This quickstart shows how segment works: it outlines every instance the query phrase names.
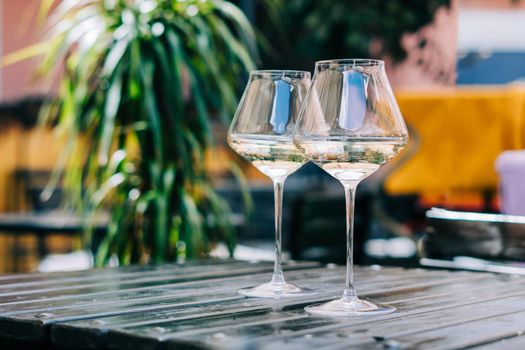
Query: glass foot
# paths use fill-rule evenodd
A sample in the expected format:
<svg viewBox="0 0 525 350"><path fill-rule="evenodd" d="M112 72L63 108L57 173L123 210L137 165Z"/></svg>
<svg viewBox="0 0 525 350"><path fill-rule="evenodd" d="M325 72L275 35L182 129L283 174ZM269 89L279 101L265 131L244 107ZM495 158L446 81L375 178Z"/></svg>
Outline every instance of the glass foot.
<svg viewBox="0 0 525 350"><path fill-rule="evenodd" d="M376 304L365 299L358 299L358 298L351 300L341 298L326 303L313 305L305 307L305 311L313 315L337 317L352 316L378 315L391 313L397 310L396 308L391 306L386 305Z"/></svg>
<svg viewBox="0 0 525 350"><path fill-rule="evenodd" d="M309 289L299 287L293 284L287 283L286 282L280 283L275 283L269 282L254 287L246 288L239 290L239 294L249 297L268 298L272 298L276 299L281 298L287 298L307 296L316 294L316 292Z"/></svg>

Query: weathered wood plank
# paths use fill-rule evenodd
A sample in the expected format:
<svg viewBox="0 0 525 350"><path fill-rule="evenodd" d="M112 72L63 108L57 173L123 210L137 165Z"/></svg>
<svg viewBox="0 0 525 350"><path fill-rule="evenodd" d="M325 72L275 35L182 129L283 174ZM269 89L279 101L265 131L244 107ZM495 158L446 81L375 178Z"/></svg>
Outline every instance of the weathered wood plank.
<svg viewBox="0 0 525 350"><path fill-rule="evenodd" d="M64 278L71 278L89 276L96 276L113 275L117 273L132 273L134 272L143 273L151 271L176 268L179 269L184 269L188 267L198 266L221 265L225 265L235 263L242 263L247 264L247 262L242 262L230 259L210 259L206 260L189 260L182 264L170 263L159 265L134 265L110 268L95 268L87 270L44 273L37 272L35 273L8 274L0 275L0 287L5 284L29 282L36 281L45 281L50 279L57 280Z"/></svg>
<svg viewBox="0 0 525 350"><path fill-rule="evenodd" d="M200 323L205 322L205 318L230 317L226 321L229 328L239 325L243 325L244 321L241 320L240 313L245 312L265 311L270 314L273 310L282 309L300 310L302 317L308 317L301 309L306 305L312 303L330 299L339 294L341 281L336 284L328 282L324 288L325 292L320 293L317 296L299 299L280 301L270 301L262 299L243 299L230 303L201 308L198 313L191 309L189 313L182 310L175 311L169 310L165 313L154 313L151 318L135 314L127 318L111 318L99 319L104 323L96 326L80 321L75 323L68 322L56 325L51 332L70 332L69 338L76 339L85 335L86 329L92 328L93 333L104 334L107 330L133 328L127 332L134 336L140 333L140 327L148 336L152 334L156 341L159 336L166 337L170 331L169 326L178 325L180 321L192 322L200 327ZM454 274L443 275L443 271L433 276L428 276L428 280L418 284L414 282L423 277L418 275L407 277L394 276L390 280L383 275L374 275L378 282L364 282L360 283L362 291L366 294L374 295L380 291L394 295L398 298L406 298L406 293L421 293L436 285L458 282L470 278L474 281L484 277L480 275L464 275L454 276ZM245 309L236 309L235 307L240 302ZM271 319L275 321L279 318L274 314ZM160 326L163 330L163 334L157 333ZM342 271L338 271L337 277L340 278ZM204 316L200 313L204 311L208 312ZM114 343L123 343L120 339ZM399 293L402 289L405 293ZM57 338L66 338L62 336ZM151 334L147 334L151 330Z"/></svg>
<svg viewBox="0 0 525 350"><path fill-rule="evenodd" d="M271 275L266 271L239 276L175 282L160 286L132 288L128 289L122 285L116 285L109 288L111 293L104 293L94 300L92 293L83 293L80 289L73 299L70 295L59 297L26 301L0 304L0 316L18 315L28 313L66 309L78 310L79 307L85 306L91 308L96 308L106 304L111 307L117 305L134 301L142 301L147 302L169 298L199 295L208 295L214 292L221 292L229 294L241 287L267 281ZM310 280L313 270L290 270L286 272L290 278L306 282ZM340 279L340 272L330 271L323 276L329 282L335 278Z"/></svg>
<svg viewBox="0 0 525 350"><path fill-rule="evenodd" d="M40 336L48 334L34 330L30 331L29 328L44 328L53 323L118 315L120 317L130 314L137 313L141 315L145 312L150 313L154 311L177 309L182 309L200 306L215 302L227 301L231 303L236 300L243 300L244 298L236 293L237 288L247 286L256 283L260 283L269 279L269 269L265 268L260 269L250 268L249 270L245 269L241 272L229 269L229 275L243 275L248 272L252 274L237 280L236 285L225 288L222 294L217 293L224 280L219 278L212 279L212 283L206 279L193 281L193 274L184 275L178 278L181 282L172 286L175 290L170 296L154 303L147 299L124 300L123 302L103 302L103 298L97 299L93 302L83 306L73 303L67 306L35 310L20 310L10 316L8 312L0 317L0 336L24 333L24 339L33 339L29 336ZM195 292L186 293L186 297L180 295L180 290L197 289L201 287L205 294L218 295L214 299L202 300L203 295ZM287 275L301 274L307 279L310 275L309 269L302 270L305 266L312 267L311 265L295 265L291 268L300 268L297 271L293 270L287 271ZM109 285L109 289L118 289L129 285L126 283L121 283L114 285ZM86 289L81 287L77 292L81 293ZM16 326L20 326L21 330L15 332ZM3 325L9 325L5 333ZM336 272L332 271L325 276L332 274L335 276ZM206 277L210 275L200 274Z"/></svg>
<svg viewBox="0 0 525 350"><path fill-rule="evenodd" d="M470 272L391 268L358 268L356 277L359 295L398 307L397 313L381 316L332 319L311 316L302 311L305 305L329 300L340 295L345 268L306 263L289 266L286 273L289 281L317 290L317 295L291 299L274 300L245 298L237 294L237 289L268 281L273 267L271 263L256 264L228 261L189 264L184 266L139 267L49 275L33 274L0 278L0 347L3 336L76 349L91 348L130 349L146 350L229 348L292 349L318 348L329 349L382 349L392 347L416 349L457 349L466 347L488 349L497 344L508 344L516 349L525 342L519 335L525 331L525 278Z"/></svg>
<svg viewBox="0 0 525 350"><path fill-rule="evenodd" d="M136 313L128 315L122 315L95 320L102 321L102 325L89 321L67 322L67 323L76 327L64 327L71 331L81 330L83 337L88 329L93 333L105 333L104 327L111 325L121 327L126 324L130 326L138 323L142 324L163 322L164 321L168 322L174 318L186 317L191 314L191 318L211 316L219 314L224 314L226 310L237 316L236 313L241 312L256 312L258 307L264 310L269 310L275 306L275 301L270 301L262 299L246 299L242 298L237 301L224 304L217 304L198 308L197 313L195 309L184 310L180 308L176 310L169 309L145 315ZM330 295L335 295L340 292L341 278L341 270L331 271L323 270L322 279L326 280L326 298L333 297ZM311 278L312 270L303 271L306 277ZM444 277L442 274L434 276L436 280L440 280ZM236 289L230 289L229 293L237 296ZM380 276L372 276L372 280L376 279L380 280ZM305 299L304 303L312 302L312 299ZM400 277L392 276L392 282ZM62 327L63 323L57 325L59 331ZM291 278L294 272L288 273ZM319 270L315 275L320 276ZM387 278L384 283L389 283ZM307 282L306 278L303 282ZM334 283L336 279L338 283Z"/></svg>
<svg viewBox="0 0 525 350"><path fill-rule="evenodd" d="M371 345L377 342L386 346L400 339L410 339L414 336L424 336L439 329L454 329L448 333L451 338L456 338L456 332L461 332L467 324L485 321L508 315L525 312L525 301L522 295L505 298L505 300L494 298L490 300L458 306L443 310L414 315L398 319L394 322L389 321L379 321L362 328L357 333L355 329L347 328L340 329L336 332L324 332L319 336L324 339L326 346L349 347ZM490 334L493 329L486 328L486 333ZM429 335L428 340L433 338ZM464 297L462 294L457 297Z"/></svg>
<svg viewBox="0 0 525 350"><path fill-rule="evenodd" d="M499 340L508 339L522 335L525 331L525 309L519 312L511 313L495 317L491 317L478 321L460 324L460 328L456 325L427 332L420 334L396 338L391 340L398 342L402 347L407 348L434 350L455 350L472 348L481 345L489 344Z"/></svg>
<svg viewBox="0 0 525 350"><path fill-rule="evenodd" d="M469 298L472 294L471 290L459 292L454 292L449 295L423 300L397 302L388 298L383 298L378 295L374 299L380 302L387 302L399 308L397 312L386 316L362 317L334 320L325 324L318 325L316 319L326 320L326 318L311 317L307 315L302 319L298 319L291 323L285 320L273 320L266 328L259 324L255 327L248 324L232 325L221 330L215 329L197 329L164 335L160 340L168 340L176 347L178 340L190 341L195 340L207 340L211 343L217 343L216 334L221 334L221 339L231 341L242 335L250 335L251 346L263 345L273 340L290 343L292 339L298 339L301 343L304 337L324 338L324 345L330 345L329 339L336 339L338 343L342 335L355 333L359 335L358 341L350 345L373 345L368 342L377 336L382 324L389 326L396 325L404 319L411 318L408 327L417 329L417 325L424 324L432 329L435 322L427 322L436 317L440 318L443 313L450 310L457 313L456 318L469 311L476 305L483 310L488 302L499 303L504 298L516 297L521 300L525 294L523 283L507 287L505 294L489 285L484 291L476 290L476 298ZM420 322L417 318L421 316L428 318ZM373 326L373 332L369 335L368 327ZM518 306L510 305L511 309L515 310ZM273 330L269 334L267 329ZM493 311L498 311L498 306ZM279 330L276 335L275 330Z"/></svg>
<svg viewBox="0 0 525 350"><path fill-rule="evenodd" d="M408 317L406 311L412 309L406 304L409 303L423 310L428 310L428 307L443 303L449 300L454 296L464 297L469 295L471 291L462 291L460 287L465 287L465 285L459 285L458 288L452 288L448 286L440 286L449 290L445 293L428 294L426 297L415 297L419 292L407 293L402 296L411 300L403 299L399 300L399 294L389 294L381 296L377 295L375 300L398 307L399 311L395 314L384 317L383 321L388 323L393 319L400 319ZM327 318L312 317L306 314L302 314L299 310L303 317L305 324L298 329L305 328L308 332L315 331L315 327L313 326L312 322L320 320L328 321L328 324L334 325L333 319ZM175 335L196 335L201 336L219 330L206 327L205 329L183 330ZM335 328L351 325L355 325L359 321L368 323L372 319L368 317L366 318L356 318L350 319L349 323L339 325L335 322ZM481 288L476 289L477 292L483 292L483 289L488 290L494 287L493 281L486 281L485 285ZM224 320L228 322L230 327L246 327L247 325L244 321L240 323L236 322L232 324L231 320ZM282 321L274 317L271 323L280 322ZM381 321L376 318L373 319L374 325ZM329 328L323 328L323 331L334 327L330 326ZM441 309L434 309L434 311L440 311ZM141 331L138 329L133 329L133 331ZM174 325L178 328L178 324ZM522 287L518 287L517 290ZM256 320L258 323L260 320ZM427 309L422 309L424 307Z"/></svg>
<svg viewBox="0 0 525 350"><path fill-rule="evenodd" d="M41 288L45 287L60 286L60 287L71 286L75 287L81 284L92 282L109 282L114 283L120 281L141 280L146 274L148 277L155 276L177 276L195 273L203 273L203 266L207 272L218 271L234 268L246 268L249 264L241 262L232 263L225 264L224 263L196 266L160 266L156 268L152 267L145 267L145 270L125 271L111 268L109 273L102 270L100 274L82 274L73 277L60 275L56 276L48 276L48 278L42 278L38 280L24 281L17 281L9 283L0 282L0 295L12 291L19 291L32 290L36 287ZM271 266L271 264L266 265Z"/></svg>
<svg viewBox="0 0 525 350"><path fill-rule="evenodd" d="M126 288L120 285L118 290L100 295L93 295L93 293L82 293L72 296L68 295L50 298L43 294L39 300L17 300L0 304L0 316L5 316L33 312L49 312L60 309L74 309L84 306L99 306L103 304L118 305L119 302L127 302L140 299L150 302L176 297L199 294L202 290L204 295L209 294L209 289L213 288L214 293L235 290L246 285L261 283L269 278L267 271L250 275L182 282L157 285L152 287ZM322 278L316 278L320 272L325 272L324 268L293 271L287 272L289 278L295 279L297 283L304 283L309 284L316 277L315 281L332 283L335 288L337 282L341 283L341 270L335 271L328 271L324 273ZM425 277L428 281L442 278L444 273L428 272ZM399 277L393 276L382 276L380 282L397 281ZM362 283L372 283L368 279L364 278ZM420 278L415 275L409 278Z"/></svg>
<svg viewBox="0 0 525 350"><path fill-rule="evenodd" d="M152 288L164 285L189 281L218 278L227 278L231 276L242 276L260 273L268 273L273 270L273 265L267 264L256 266L248 266L241 268L222 269L219 271L205 271L194 273L153 277L140 277L135 279L122 281L105 281L98 283L87 283L68 286L64 287L56 286L49 288L34 289L20 292L16 291L11 291L4 294L0 293L0 305L12 303L20 303L24 301L34 302L36 300L56 298L67 298L68 296L87 295L92 296L113 293L119 290L138 288ZM313 268L318 264L295 264L287 267L288 270Z"/></svg>
<svg viewBox="0 0 525 350"><path fill-rule="evenodd" d="M323 275L322 285L320 281L312 285L314 286L321 287L319 296L308 297L302 298L307 301L313 298L316 300L322 297L322 293L325 293L325 298L329 298L333 295L337 295L340 291L342 283L341 276L341 271L327 271ZM316 271L311 270L301 272L289 272L288 274L291 280L305 286L309 287L311 286L310 275ZM392 284L394 282L402 284L405 282L399 281L399 277L394 277L390 279L378 276L374 276L371 280L363 281L363 287L375 288L378 281L383 284L388 283ZM269 302L275 306L278 301L270 301L263 299L246 299L242 298L242 304L247 305L265 305ZM266 278L251 282L247 279L244 283L238 284L235 289L229 288L228 293L230 295L237 295L237 289L267 280L267 276ZM437 281L442 280L443 276L434 276L435 283L441 283ZM204 291L205 294L215 295L214 290ZM144 317L140 315L139 319L144 322ZM128 320L133 321L132 316ZM404 280L406 282L410 282L410 280ZM285 305L288 301L284 301ZM433 279L430 275L429 278ZM416 277L410 277L413 279Z"/></svg>
<svg viewBox="0 0 525 350"><path fill-rule="evenodd" d="M525 336L522 334L518 334L518 336L504 339L498 339L494 341L485 343L487 344L476 347L476 350L492 350L496 349L515 350L521 350L525 349Z"/></svg>
<svg viewBox="0 0 525 350"><path fill-rule="evenodd" d="M15 287L0 289L0 298L6 297L39 294L51 292L74 291L81 289L102 289L106 287L123 286L133 284L154 285L171 281L183 281L196 280L208 278L224 277L240 275L269 271L274 267L270 265L251 265L247 264L243 266L236 265L229 268L215 269L211 267L204 269L192 270L187 273L177 273L177 270L167 271L158 276L151 276L148 274L135 273L132 277L121 279L116 276L114 278L100 281L96 280L92 280L70 283L54 283L50 285L44 285L43 288L27 287L24 286L19 288ZM299 264L291 266L292 269L309 268L313 266L310 264L304 265Z"/></svg>

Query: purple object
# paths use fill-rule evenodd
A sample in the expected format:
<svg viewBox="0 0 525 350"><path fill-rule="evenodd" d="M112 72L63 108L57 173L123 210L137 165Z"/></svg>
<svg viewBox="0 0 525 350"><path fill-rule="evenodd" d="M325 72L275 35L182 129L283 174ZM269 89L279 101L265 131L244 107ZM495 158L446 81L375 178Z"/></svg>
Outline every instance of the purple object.
<svg viewBox="0 0 525 350"><path fill-rule="evenodd" d="M520 150L518 151L506 151L500 154L496 160L495 165L496 169L500 176L500 187L502 206L502 213L510 215L525 215L525 150Z"/></svg>

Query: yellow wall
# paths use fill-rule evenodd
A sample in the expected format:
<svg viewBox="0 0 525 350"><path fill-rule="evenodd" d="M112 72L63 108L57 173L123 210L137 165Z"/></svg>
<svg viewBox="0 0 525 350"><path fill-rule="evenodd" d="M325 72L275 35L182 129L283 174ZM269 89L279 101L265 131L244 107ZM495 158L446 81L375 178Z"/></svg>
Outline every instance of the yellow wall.
<svg viewBox="0 0 525 350"><path fill-rule="evenodd" d="M16 210L15 199L16 194L13 187L13 174L18 169L43 170L51 170L62 147L64 144L55 138L51 130L42 128L36 128L29 130L24 130L17 126L11 126L0 130L0 212Z"/></svg>
<svg viewBox="0 0 525 350"><path fill-rule="evenodd" d="M29 130L24 130L20 127L15 125L9 126L1 125L0 130L0 212L19 210L20 198L16 197L22 194L16 192L14 185L14 174L17 169L46 170L52 169L63 144L53 136L52 131L48 129L36 128ZM14 262L13 247L17 246L24 250L31 251L36 249L36 239L32 236L23 236L19 237L11 235L0 234L0 272L13 272L15 268ZM16 269L20 271L33 269L37 263L34 254L19 261Z"/></svg>
<svg viewBox="0 0 525 350"><path fill-rule="evenodd" d="M52 170L55 163L65 143L55 137L51 129L37 128L26 130L17 125L0 125L0 213L5 212L23 210L25 206L19 203L24 203L24 193L16 189L14 175L17 169L32 170ZM26 257L17 256L18 266L14 265L15 259L13 247L17 246L24 250L31 252L36 250L36 239L34 235L24 235L26 236L0 234L0 272L28 271L34 269L38 262L34 254L30 254ZM224 141L217 149L208 151L205 165L212 177L219 178L229 175L227 164L232 157L237 161L246 177L251 180L267 181L267 177L263 175L247 162L243 161L231 151ZM67 247L74 243L65 236L48 237L47 244L54 252L67 251ZM217 137L218 142L227 138L225 128Z"/></svg>

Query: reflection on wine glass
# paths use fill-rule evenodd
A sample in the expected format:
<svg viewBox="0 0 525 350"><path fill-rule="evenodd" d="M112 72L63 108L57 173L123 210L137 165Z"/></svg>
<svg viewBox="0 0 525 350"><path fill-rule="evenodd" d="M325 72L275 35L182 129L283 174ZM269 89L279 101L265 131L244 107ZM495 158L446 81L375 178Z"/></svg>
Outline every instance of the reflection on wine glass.
<svg viewBox="0 0 525 350"><path fill-rule="evenodd" d="M248 83L228 133L228 142L233 149L256 167L263 173L272 179L274 185L275 207L275 258L273 278L270 282L251 288L242 289L238 292L243 295L252 297L275 298L301 296L313 294L313 292L286 282L283 273L281 263L282 192L285 178L300 168L307 160L305 156L297 150L293 143L293 132L300 109L310 84L310 72L292 71L271 70L271 71L252 71Z"/></svg>
<svg viewBox="0 0 525 350"><path fill-rule="evenodd" d="M313 81L302 110L294 134L294 143L305 156L341 182L345 190L346 205L347 265L345 289L341 298L322 304L309 306L304 309L311 314L331 316L345 316L388 313L394 311L393 307L374 303L365 299L359 299L354 288L353 273L353 224L355 191L359 182L374 172L400 152L408 140L407 130L386 76L383 61L367 59L342 59L316 62Z"/></svg>

